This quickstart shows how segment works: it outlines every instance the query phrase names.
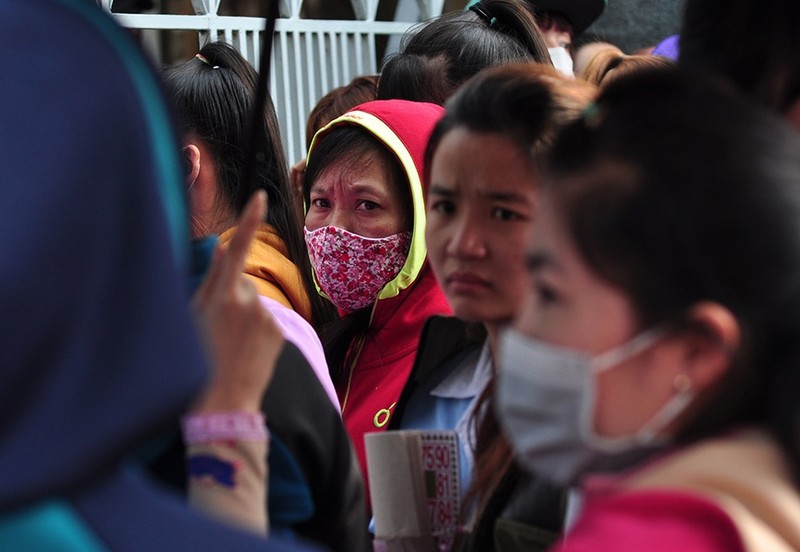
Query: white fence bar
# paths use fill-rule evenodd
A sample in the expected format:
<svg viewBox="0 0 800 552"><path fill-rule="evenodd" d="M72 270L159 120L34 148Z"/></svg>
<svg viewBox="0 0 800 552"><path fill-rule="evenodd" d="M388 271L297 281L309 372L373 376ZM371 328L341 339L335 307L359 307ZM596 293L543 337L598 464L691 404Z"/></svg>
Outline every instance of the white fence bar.
<svg viewBox="0 0 800 552"><path fill-rule="evenodd" d="M417 23L367 20L311 20L294 17L277 19L273 49L273 60L270 90L280 122L288 161L293 163L305 155L305 129L307 115L319 99L331 89L348 83L356 76L378 73L380 60L376 59L376 36L400 36ZM256 17L224 16L208 13L197 15L146 14L113 14L124 27L146 30L186 30L198 32L198 49L209 40L224 40L234 46L258 69L265 19ZM365 15L373 17L377 3L367 6ZM289 10L299 14L299 2L293 0Z"/></svg>

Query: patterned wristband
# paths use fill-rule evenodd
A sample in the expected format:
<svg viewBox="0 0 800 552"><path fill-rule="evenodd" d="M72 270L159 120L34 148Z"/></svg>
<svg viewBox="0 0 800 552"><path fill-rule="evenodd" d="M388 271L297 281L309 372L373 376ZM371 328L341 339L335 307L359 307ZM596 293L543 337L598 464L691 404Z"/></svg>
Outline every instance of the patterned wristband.
<svg viewBox="0 0 800 552"><path fill-rule="evenodd" d="M219 441L241 440L245 441L264 442L268 441L268 435L263 414L246 412L216 412L212 413L192 414L183 417L181 421L184 442L189 445Z"/></svg>

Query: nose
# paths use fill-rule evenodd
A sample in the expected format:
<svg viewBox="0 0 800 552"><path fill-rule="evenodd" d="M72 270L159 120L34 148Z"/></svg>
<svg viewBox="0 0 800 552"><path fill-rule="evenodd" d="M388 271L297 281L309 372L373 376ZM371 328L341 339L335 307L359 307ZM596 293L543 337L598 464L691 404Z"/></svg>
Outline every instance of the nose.
<svg viewBox="0 0 800 552"><path fill-rule="evenodd" d="M343 229L348 231L353 232L351 216L348 211L340 208L333 208L328 219L328 225Z"/></svg>
<svg viewBox="0 0 800 552"><path fill-rule="evenodd" d="M447 251L450 256L467 259L468 258L476 259L485 257L487 254L487 249L482 234L481 230L478 225L472 224L468 217L462 216L457 219L454 223L454 227L452 236L448 244Z"/></svg>

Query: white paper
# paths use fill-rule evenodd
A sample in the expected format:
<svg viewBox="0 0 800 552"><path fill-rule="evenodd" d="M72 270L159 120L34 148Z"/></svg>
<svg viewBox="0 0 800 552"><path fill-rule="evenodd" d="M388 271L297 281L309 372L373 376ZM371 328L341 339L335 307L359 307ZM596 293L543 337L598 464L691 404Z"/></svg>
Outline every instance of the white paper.
<svg viewBox="0 0 800 552"><path fill-rule="evenodd" d="M409 550L439 552L450 550L457 530L460 510L458 437L454 431L402 430L367 434L365 440L371 498L375 523L376 548L389 552Z"/></svg>

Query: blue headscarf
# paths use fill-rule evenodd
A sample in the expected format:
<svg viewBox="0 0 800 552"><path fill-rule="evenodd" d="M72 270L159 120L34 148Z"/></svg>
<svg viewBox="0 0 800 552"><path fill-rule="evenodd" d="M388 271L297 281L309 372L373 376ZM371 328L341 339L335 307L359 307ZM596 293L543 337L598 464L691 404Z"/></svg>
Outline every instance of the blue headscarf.
<svg viewBox="0 0 800 552"><path fill-rule="evenodd" d="M45 496L70 492L118 464L124 456L183 412L205 378L206 364L187 308L188 232L178 148L154 75L131 41L91 2L62 1L52 2L0 2L0 49L18 54L5 56L0 94L0 162L3 198L0 202L0 418L0 509L22 506ZM80 11L85 23L65 25ZM98 49L98 32L111 47ZM36 25L47 32L31 34Z"/></svg>

